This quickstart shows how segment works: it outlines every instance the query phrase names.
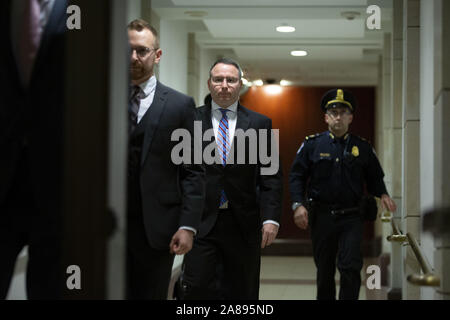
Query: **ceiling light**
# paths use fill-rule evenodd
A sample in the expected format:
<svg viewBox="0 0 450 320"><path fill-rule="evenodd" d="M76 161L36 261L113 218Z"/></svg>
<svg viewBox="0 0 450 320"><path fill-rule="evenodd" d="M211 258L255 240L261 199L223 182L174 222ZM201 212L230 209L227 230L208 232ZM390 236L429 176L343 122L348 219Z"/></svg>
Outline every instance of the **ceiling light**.
<svg viewBox="0 0 450 320"><path fill-rule="evenodd" d="M306 51L302 50L293 50L292 52L291 50L291 55L294 56L306 56L308 53Z"/></svg>
<svg viewBox="0 0 450 320"><path fill-rule="evenodd" d="M248 79L242 78L242 81L243 85L244 85L249 87L253 84L247 80Z"/></svg>
<svg viewBox="0 0 450 320"><path fill-rule="evenodd" d="M280 85L283 86L287 86L292 85L292 82L287 80L282 79L280 82Z"/></svg>
<svg viewBox="0 0 450 320"><path fill-rule="evenodd" d="M277 85L268 85L264 87L264 90L267 94L274 95L278 94L282 92L282 90L281 86Z"/></svg>
<svg viewBox="0 0 450 320"><path fill-rule="evenodd" d="M263 81L260 79L253 81L253 84L256 86L263 86L264 82L263 84Z"/></svg>
<svg viewBox="0 0 450 320"><path fill-rule="evenodd" d="M283 24L281 25L276 27L276 31L278 32L287 33L294 32L296 30L295 27L287 25L288 24Z"/></svg>

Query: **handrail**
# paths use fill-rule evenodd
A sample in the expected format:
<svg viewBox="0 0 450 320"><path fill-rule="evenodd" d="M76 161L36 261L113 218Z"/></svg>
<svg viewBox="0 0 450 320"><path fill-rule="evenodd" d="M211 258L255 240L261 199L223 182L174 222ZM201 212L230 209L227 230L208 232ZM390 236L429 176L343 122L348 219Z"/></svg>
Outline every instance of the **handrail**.
<svg viewBox="0 0 450 320"><path fill-rule="evenodd" d="M387 239L390 242L401 242L399 243L407 242L408 240L406 236L407 235L402 234L395 223L394 219L390 219L391 225L393 230L393 234L388 236Z"/></svg>
<svg viewBox="0 0 450 320"><path fill-rule="evenodd" d="M388 211L385 211L381 217L381 221L384 222L390 222L392 218L392 214Z"/></svg>
<svg viewBox="0 0 450 320"><path fill-rule="evenodd" d="M440 287L440 278L434 274L430 265L422 253L420 247L417 242L415 238L409 233L405 234L407 235L402 234L391 215L385 213L382 218L382 222L390 222L393 230L393 234L388 236L387 239L390 242L398 242L402 243L406 242L410 245L419 264L423 273L424 274L413 274L407 276L407 281L415 285L421 286L425 286Z"/></svg>

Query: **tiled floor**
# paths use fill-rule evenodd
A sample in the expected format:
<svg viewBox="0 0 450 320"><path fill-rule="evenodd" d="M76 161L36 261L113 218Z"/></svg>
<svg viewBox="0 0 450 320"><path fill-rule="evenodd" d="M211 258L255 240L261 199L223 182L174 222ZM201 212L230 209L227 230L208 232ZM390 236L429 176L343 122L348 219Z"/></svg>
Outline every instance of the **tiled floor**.
<svg viewBox="0 0 450 320"><path fill-rule="evenodd" d="M312 257L290 257L268 256L263 256L261 266L260 299L263 300L314 300L316 296L316 288L315 277L316 269ZM359 299L364 300L382 300L386 299L386 288L370 290L366 289L366 276L365 271L368 265L374 264L374 259L365 258L364 265L361 275L362 283ZM339 292L339 272L336 270L336 279L337 281L336 292Z"/></svg>

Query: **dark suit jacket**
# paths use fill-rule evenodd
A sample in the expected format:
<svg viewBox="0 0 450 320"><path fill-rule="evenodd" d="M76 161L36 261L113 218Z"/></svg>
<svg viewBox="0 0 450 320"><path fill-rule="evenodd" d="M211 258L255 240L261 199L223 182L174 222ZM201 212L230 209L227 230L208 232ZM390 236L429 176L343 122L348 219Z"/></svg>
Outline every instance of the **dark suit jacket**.
<svg viewBox="0 0 450 320"><path fill-rule="evenodd" d="M144 223L147 237L151 246L158 249L167 249L172 236L180 226L186 226L198 229L204 205L205 195L205 171L203 165L187 164L176 165L172 162L171 155L173 147L180 142L171 140L172 132L179 128L187 129L192 135L195 115L195 104L193 99L158 82L157 83L154 99L152 104L138 125L145 126L145 132L141 157L140 180L140 185Z"/></svg>
<svg viewBox="0 0 450 320"><path fill-rule="evenodd" d="M0 163L0 208L4 203L14 178L24 145L28 146L27 166L30 173L32 184L31 188L36 200L36 205L40 211L50 216L59 211L59 201L61 197L62 162L64 82L65 35L66 27L66 18L67 0L56 0L50 17L42 36L39 50L37 54L30 82L29 88L24 88L21 82L11 44L11 0L0 1L0 31L4 45L0 51L0 148L1 152Z"/></svg>
<svg viewBox="0 0 450 320"><path fill-rule="evenodd" d="M249 145L247 140L245 144L245 164L228 164L224 167L220 164L206 165L206 174L207 181L206 190L206 205L199 232L199 238L208 235L217 220L221 189L224 189L232 210L243 234L249 242L259 241L263 221L269 219L279 222L281 215L282 185L282 176L281 165L275 175L261 175L260 170L262 166L259 156L256 164L249 164ZM272 123L271 119L261 114L251 111L238 103L236 129L268 129L272 129ZM205 131L212 128L211 111L211 103L198 108L198 117L202 122L202 130ZM236 150L236 137L233 138L232 150ZM214 141L214 136L211 141L207 141L204 146ZM270 152L270 146L267 147Z"/></svg>

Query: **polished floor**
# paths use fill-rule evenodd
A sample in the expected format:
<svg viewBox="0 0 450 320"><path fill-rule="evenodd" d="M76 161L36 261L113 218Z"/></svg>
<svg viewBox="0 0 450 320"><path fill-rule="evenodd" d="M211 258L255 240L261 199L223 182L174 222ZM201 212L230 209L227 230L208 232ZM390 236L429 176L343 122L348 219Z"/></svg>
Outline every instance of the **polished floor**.
<svg viewBox="0 0 450 320"><path fill-rule="evenodd" d="M261 266L260 299L263 300L315 300L316 296L315 267L312 257L297 257L263 256ZM364 265L361 274L362 283L360 293L360 300L386 300L386 288L368 290L366 287L366 274L367 266L375 264L375 259L371 259L365 258ZM336 291L339 292L339 273L337 270L336 275Z"/></svg>
<svg viewBox="0 0 450 320"><path fill-rule="evenodd" d="M315 300L316 294L316 287L315 276L316 270L312 257L272 256L262 256L261 267L260 296L260 300ZM25 248L19 256L16 266L16 270L7 299L12 300L21 300L26 299L25 290L25 272L27 260ZM376 289L370 290L366 288L366 274L367 266L372 264L377 265L377 259L365 258L361 276L362 282L359 299L364 300L385 300L386 296L387 288ZM182 260L182 256L177 256L175 260L175 264L180 265ZM337 293L339 289L339 273L338 270L336 273Z"/></svg>

